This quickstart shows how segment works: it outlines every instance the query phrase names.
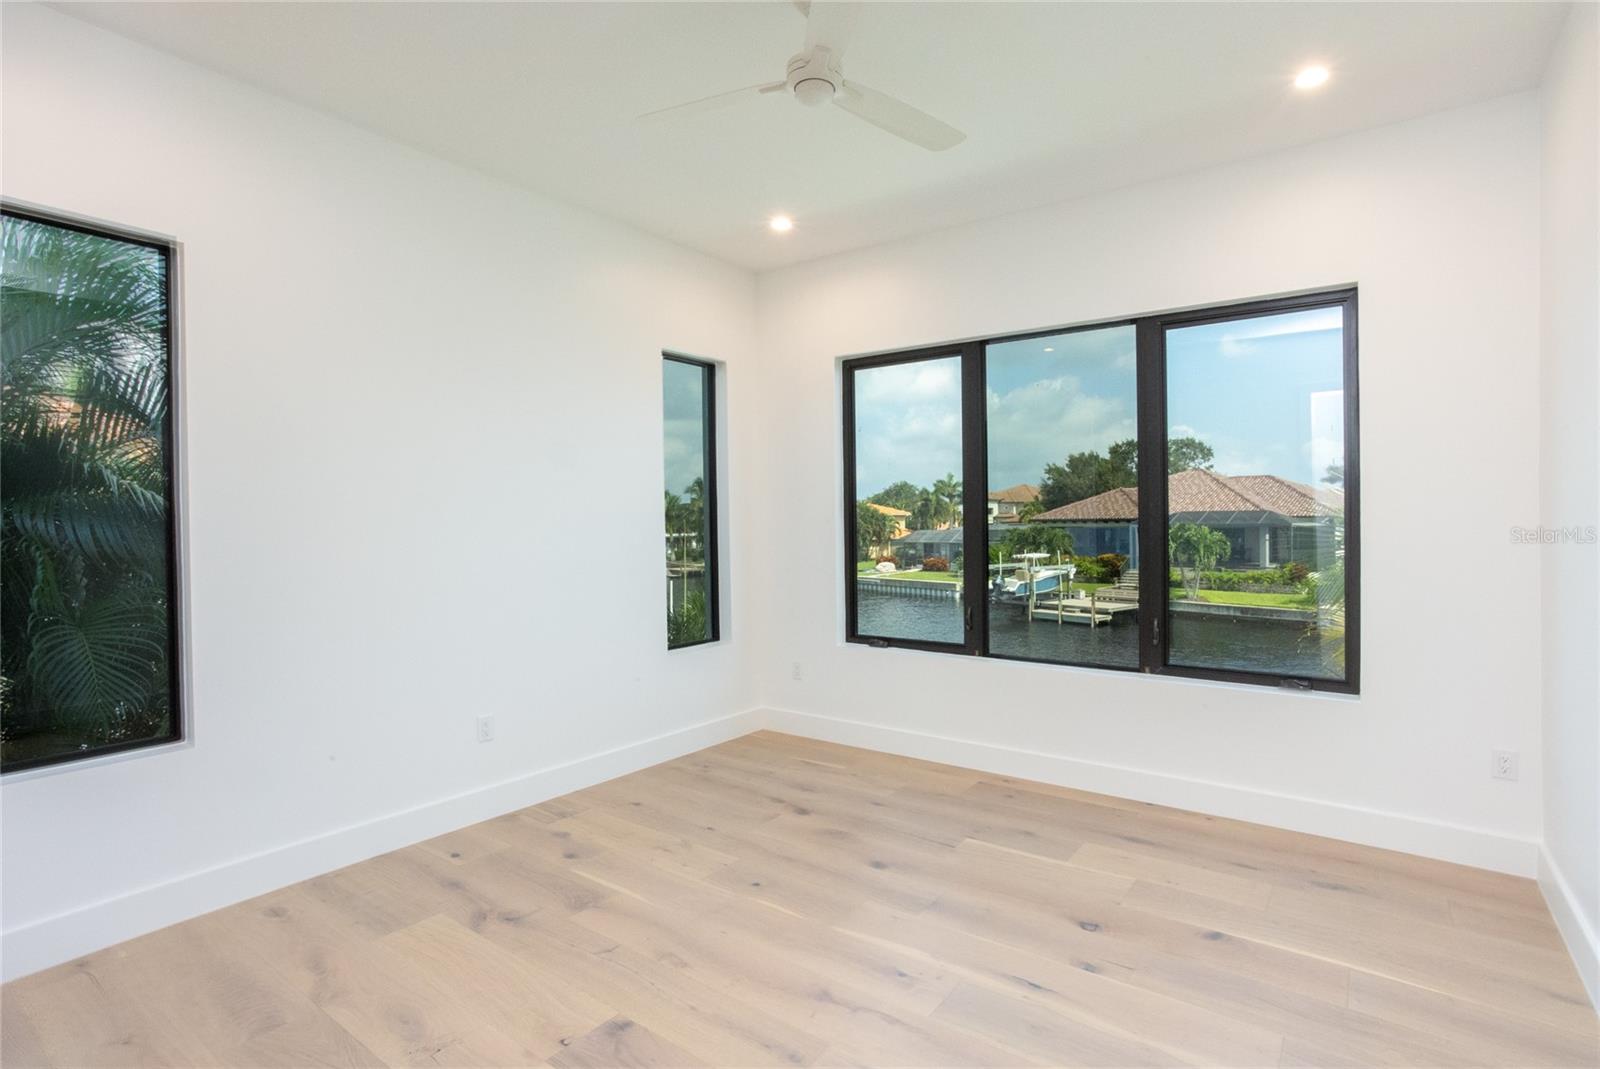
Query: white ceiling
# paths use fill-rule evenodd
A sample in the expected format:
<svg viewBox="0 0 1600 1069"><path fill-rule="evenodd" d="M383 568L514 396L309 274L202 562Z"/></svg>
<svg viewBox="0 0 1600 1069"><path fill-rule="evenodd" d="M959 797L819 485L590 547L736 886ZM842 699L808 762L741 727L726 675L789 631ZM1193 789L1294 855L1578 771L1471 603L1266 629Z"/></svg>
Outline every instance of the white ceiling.
<svg viewBox="0 0 1600 1069"><path fill-rule="evenodd" d="M936 154L897 141L836 108L805 109L784 94L753 98L736 107L654 123L634 121L642 112L739 86L778 79L804 37L804 19L787 0L748 3L310 3L97 3L60 5L60 10L483 171L616 218L746 267L764 269L1179 172L1500 95L1536 84L1567 5L1538 3L1164 4L894 3L862 6L845 62L847 76L890 92L968 132L965 143ZM1313 95L1291 89L1292 73L1312 60L1332 67L1333 81ZM764 221L778 209L795 216L795 232L773 236Z"/></svg>

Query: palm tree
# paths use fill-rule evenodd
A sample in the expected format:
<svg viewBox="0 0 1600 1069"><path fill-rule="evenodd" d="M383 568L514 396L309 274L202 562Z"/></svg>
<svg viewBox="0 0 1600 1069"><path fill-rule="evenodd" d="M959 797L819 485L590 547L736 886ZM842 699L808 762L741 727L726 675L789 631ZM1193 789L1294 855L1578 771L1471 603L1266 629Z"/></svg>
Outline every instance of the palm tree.
<svg viewBox="0 0 1600 1069"><path fill-rule="evenodd" d="M959 523L961 515L962 482L952 473L948 473L946 477L935 482L932 492L938 504L940 519L946 522Z"/></svg>
<svg viewBox="0 0 1600 1069"><path fill-rule="evenodd" d="M858 561L873 559L880 551L889 548L897 525L892 517L880 511L869 501L860 501L858 505L856 532Z"/></svg>
<svg viewBox="0 0 1600 1069"><path fill-rule="evenodd" d="M0 714L10 762L32 733L48 733L72 749L162 733L170 722L168 603L166 428L168 411L164 258L148 247L6 215L0 235L0 361L4 371L0 401L0 482L4 488L0 559L0 631L3 696Z"/></svg>
<svg viewBox="0 0 1600 1069"><path fill-rule="evenodd" d="M1192 523L1179 523L1171 526L1169 533L1169 557L1178 566L1189 598L1197 597L1203 572L1214 569L1218 563L1227 559L1231 552L1231 545L1226 535L1209 527Z"/></svg>

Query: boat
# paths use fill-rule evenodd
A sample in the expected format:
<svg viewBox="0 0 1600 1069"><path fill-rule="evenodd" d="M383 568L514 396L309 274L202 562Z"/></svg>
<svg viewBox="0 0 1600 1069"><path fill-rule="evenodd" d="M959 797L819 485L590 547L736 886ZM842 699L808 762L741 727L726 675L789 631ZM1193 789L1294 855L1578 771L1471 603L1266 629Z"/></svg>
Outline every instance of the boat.
<svg viewBox="0 0 1600 1069"><path fill-rule="evenodd" d="M1060 591L1065 583L1068 590L1077 570L1074 564L1068 563L1040 566L1040 561L1049 559L1050 554L1039 552L1017 554L1012 561L990 565L990 569L998 573L991 583L991 596L994 601L1024 604L1040 595Z"/></svg>

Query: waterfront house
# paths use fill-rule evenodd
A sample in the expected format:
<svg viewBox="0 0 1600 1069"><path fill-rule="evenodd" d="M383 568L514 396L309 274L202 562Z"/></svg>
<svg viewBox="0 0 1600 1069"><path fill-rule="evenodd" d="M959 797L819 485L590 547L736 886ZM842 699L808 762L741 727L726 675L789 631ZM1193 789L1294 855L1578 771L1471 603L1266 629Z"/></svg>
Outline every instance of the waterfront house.
<svg viewBox="0 0 1600 1069"><path fill-rule="evenodd" d="M1327 559L1335 525L1343 514L1343 492L1333 487L1314 487L1273 475L1226 476L1201 468L1169 475L1167 512L1171 523L1195 523L1218 530L1228 538L1231 551L1223 568L1269 568L1297 560L1311 565ZM1128 556L1131 568L1139 567L1137 532L1138 488L1123 486L1040 513L1031 521L1064 527L1072 536L1076 554L1119 553Z"/></svg>
<svg viewBox="0 0 1600 1069"><path fill-rule="evenodd" d="M1039 486L1024 483L998 490L991 490L987 499L988 518L990 523L1015 523L1021 520L1020 514L1023 507L1038 501L1040 494Z"/></svg>

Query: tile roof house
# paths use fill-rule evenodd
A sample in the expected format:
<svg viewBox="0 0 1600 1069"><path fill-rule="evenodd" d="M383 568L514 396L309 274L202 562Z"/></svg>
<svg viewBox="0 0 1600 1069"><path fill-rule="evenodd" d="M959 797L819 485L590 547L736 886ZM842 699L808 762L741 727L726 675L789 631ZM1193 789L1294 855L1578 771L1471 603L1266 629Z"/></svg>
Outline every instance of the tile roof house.
<svg viewBox="0 0 1600 1069"><path fill-rule="evenodd" d="M873 502L865 502L870 508L892 519L895 525L890 538L899 538L905 535L908 529L907 522L911 515L909 511Z"/></svg>
<svg viewBox="0 0 1600 1069"><path fill-rule="evenodd" d="M1224 567L1245 568L1274 567L1297 559L1314 567L1330 552L1333 520L1343 514L1343 492L1335 488L1310 486L1274 475L1229 476L1202 469L1192 469L1168 476L1168 512L1172 523L1194 522L1223 532L1229 539L1232 552ZM1066 527L1074 537L1075 552L1087 555L1116 551L1129 557L1133 568L1138 566L1137 538L1138 492L1134 486L1114 489L1037 514L1032 521Z"/></svg>
<svg viewBox="0 0 1600 1069"><path fill-rule="evenodd" d="M1020 510L1023 506L1038 501L1040 494L1040 487L1030 484L1018 484L1008 488L990 491L987 498L988 506L988 514L990 521L1003 523L1018 522Z"/></svg>

